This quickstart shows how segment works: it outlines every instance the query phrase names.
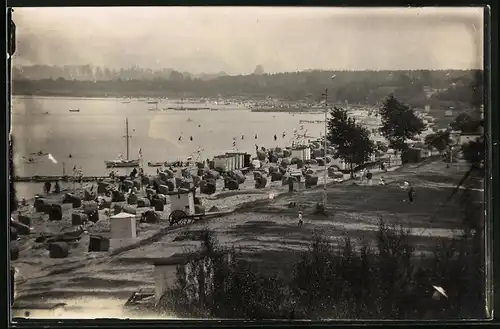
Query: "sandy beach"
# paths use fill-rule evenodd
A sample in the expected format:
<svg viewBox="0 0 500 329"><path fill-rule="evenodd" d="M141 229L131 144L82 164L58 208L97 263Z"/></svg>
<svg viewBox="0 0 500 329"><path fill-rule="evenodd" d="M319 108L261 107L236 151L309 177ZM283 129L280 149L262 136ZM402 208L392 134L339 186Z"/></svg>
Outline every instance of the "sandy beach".
<svg viewBox="0 0 500 329"><path fill-rule="evenodd" d="M88 253L88 237L84 237L71 248L69 257L62 259L51 259L42 244L34 243L33 236L21 236L19 259L12 262L18 272L16 279L16 301L45 302L63 302L69 305L71 300L82 299L94 304L96 299L109 298L115 300L105 305L116 305L116 311L107 311L108 317L124 310L120 307L132 293L140 289L153 287L152 260L166 257L197 247L200 242L188 238L193 232L208 229L214 232L222 245L238 247L246 255L262 266L262 271L286 273L298 252L306 249L314 232L320 231L327 237L336 238L347 234L351 237L372 241L380 216L387 224L401 225L412 230L412 238L417 247L417 252L429 252L438 238L449 238L458 233L456 229L460 220L460 211L456 201L443 202L463 175L466 164L449 169L441 160L421 165L406 165L383 174L375 173L373 181L377 182L379 176L384 175L387 186L364 186L353 180L328 185L328 218L312 214L315 204L321 200L322 186L295 193L288 193L288 186L282 186L281 181L269 183L266 188L259 190L254 189L253 177L249 176L239 191L220 191L210 196L202 196L202 202L206 209L215 206L222 210L235 210L230 214L181 226L169 226L167 219L169 212L167 203L162 220L155 224L138 223L138 237L137 242L124 248L97 253ZM34 234L63 232L71 227L70 211L66 204L62 222L49 222L46 215L32 214ZM100 210L100 221L86 227L90 234L109 234L109 218ZM406 204L405 194L398 185L405 180L410 180L417 190L417 201L413 204ZM304 226L300 229L297 225L297 213L299 209L304 212ZM25 214L30 212L29 207L21 208L19 212ZM298 203L296 208L288 207L291 202ZM138 215L150 208L138 209Z"/></svg>

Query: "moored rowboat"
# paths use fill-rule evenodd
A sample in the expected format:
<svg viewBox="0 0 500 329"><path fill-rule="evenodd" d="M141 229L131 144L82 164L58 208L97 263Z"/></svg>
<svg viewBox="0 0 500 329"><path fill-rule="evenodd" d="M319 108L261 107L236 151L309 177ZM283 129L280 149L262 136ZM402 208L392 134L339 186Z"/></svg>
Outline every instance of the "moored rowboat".
<svg viewBox="0 0 500 329"><path fill-rule="evenodd" d="M165 162L148 162L148 166L151 167L161 167L165 165Z"/></svg>
<svg viewBox="0 0 500 329"><path fill-rule="evenodd" d="M139 167L140 165L140 160L136 159L137 160L127 160L121 159L123 160L115 160L105 161L105 164L107 168L119 168L117 167L126 168Z"/></svg>

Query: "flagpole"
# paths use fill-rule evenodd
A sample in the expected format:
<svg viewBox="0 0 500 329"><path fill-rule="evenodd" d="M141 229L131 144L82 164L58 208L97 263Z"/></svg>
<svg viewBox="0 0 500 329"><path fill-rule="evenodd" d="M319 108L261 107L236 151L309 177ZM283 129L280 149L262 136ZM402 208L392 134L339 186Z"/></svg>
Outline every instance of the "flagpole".
<svg viewBox="0 0 500 329"><path fill-rule="evenodd" d="M143 161L142 148L139 149L140 164L142 171L143 169Z"/></svg>
<svg viewBox="0 0 500 329"><path fill-rule="evenodd" d="M73 169L73 176L72 189L73 193L75 193L75 189L76 175L76 164Z"/></svg>

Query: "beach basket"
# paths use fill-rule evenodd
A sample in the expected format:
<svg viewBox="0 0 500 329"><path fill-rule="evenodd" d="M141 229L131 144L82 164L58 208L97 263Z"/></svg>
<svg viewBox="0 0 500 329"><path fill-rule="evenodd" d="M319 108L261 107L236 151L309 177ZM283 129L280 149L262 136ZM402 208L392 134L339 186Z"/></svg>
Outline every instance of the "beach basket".
<svg viewBox="0 0 500 329"><path fill-rule="evenodd" d="M199 175L193 175L192 178L193 186L197 188L198 188L200 184L201 178Z"/></svg>
<svg viewBox="0 0 500 329"><path fill-rule="evenodd" d="M122 202L126 201L125 198L125 194L122 192L115 190L113 190L112 193L112 202Z"/></svg>
<svg viewBox="0 0 500 329"><path fill-rule="evenodd" d="M271 182L278 181L280 181L282 179L283 175L281 172L272 172L271 175Z"/></svg>
<svg viewBox="0 0 500 329"><path fill-rule="evenodd" d="M195 205L195 214L205 214L205 207L201 205Z"/></svg>
<svg viewBox="0 0 500 329"><path fill-rule="evenodd" d="M136 215L137 213L137 212L136 208L133 207L129 205L125 205L124 207L123 205L122 212L124 212L129 214Z"/></svg>
<svg viewBox="0 0 500 329"><path fill-rule="evenodd" d="M88 221L88 217L86 214L82 213L73 213L72 216L72 226L76 226L83 225Z"/></svg>
<svg viewBox="0 0 500 329"><path fill-rule="evenodd" d="M113 211L114 215L121 213L123 209L123 206L119 204L114 204L113 207Z"/></svg>
<svg viewBox="0 0 500 329"><path fill-rule="evenodd" d="M315 186L318 184L318 176L316 176L306 175L305 180L305 187L308 188Z"/></svg>
<svg viewBox="0 0 500 329"><path fill-rule="evenodd" d="M54 204L49 206L50 208L48 209L50 209L48 213L49 215L49 221L61 221L62 219L62 209L60 205L58 205Z"/></svg>
<svg viewBox="0 0 500 329"><path fill-rule="evenodd" d="M129 205L133 205L137 204L138 199L137 195L133 194L130 194L128 197L127 202Z"/></svg>
<svg viewBox="0 0 500 329"><path fill-rule="evenodd" d="M154 223L158 223L161 219L161 214L153 210L148 210L142 214L141 221L144 222L152 224Z"/></svg>
<svg viewBox="0 0 500 329"><path fill-rule="evenodd" d="M33 226L32 225L32 221L31 217L20 214L18 216L18 221L23 224L29 227Z"/></svg>
<svg viewBox="0 0 500 329"><path fill-rule="evenodd" d="M212 179L210 180L204 180L200 181L200 193L210 195L215 193L216 191L216 181Z"/></svg>
<svg viewBox="0 0 500 329"><path fill-rule="evenodd" d="M17 241L12 241L10 244L9 248L10 250L10 260L13 261L17 260L19 257L19 251L20 253L19 247Z"/></svg>
<svg viewBox="0 0 500 329"><path fill-rule="evenodd" d="M155 199L153 202L154 207L155 211L164 211L164 207L165 205L163 201L159 199Z"/></svg>
<svg viewBox="0 0 500 329"><path fill-rule="evenodd" d="M139 208L150 207L151 205L150 200L148 199L142 198L138 198L137 201L137 207Z"/></svg>
<svg viewBox="0 0 500 329"><path fill-rule="evenodd" d="M255 184L255 188L260 189L265 188L267 184L267 178L262 176L257 179L256 178Z"/></svg>
<svg viewBox="0 0 500 329"><path fill-rule="evenodd" d="M50 258L64 258L68 257L69 253L69 247L67 243L63 242L52 242L54 243L50 243L48 247Z"/></svg>
<svg viewBox="0 0 500 329"><path fill-rule="evenodd" d="M105 252L109 251L110 245L110 240L107 238L100 236L90 236L89 244L88 248L88 252Z"/></svg>

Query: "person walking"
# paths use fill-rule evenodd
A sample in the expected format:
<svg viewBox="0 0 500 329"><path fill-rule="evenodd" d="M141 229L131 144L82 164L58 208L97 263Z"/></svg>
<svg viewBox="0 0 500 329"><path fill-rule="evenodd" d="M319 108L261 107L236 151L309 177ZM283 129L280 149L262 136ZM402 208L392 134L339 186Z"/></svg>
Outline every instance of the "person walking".
<svg viewBox="0 0 500 329"><path fill-rule="evenodd" d="M54 193L59 194L61 192L61 188L59 183L60 182L56 181L54 187Z"/></svg>
<svg viewBox="0 0 500 329"><path fill-rule="evenodd" d="M298 226L299 228L303 226L303 215L302 211L299 211L298 214Z"/></svg>
<svg viewBox="0 0 500 329"><path fill-rule="evenodd" d="M360 180L360 184L363 184L365 180L366 176L366 168L362 170L361 173Z"/></svg>
<svg viewBox="0 0 500 329"><path fill-rule="evenodd" d="M416 194L415 191L414 187L410 184L407 191L408 191L408 199L410 203L413 203L415 195Z"/></svg>
<svg viewBox="0 0 500 329"><path fill-rule="evenodd" d="M51 182L48 182L48 181L44 183L44 190L45 194L49 194L51 189L51 184L52 186Z"/></svg>

